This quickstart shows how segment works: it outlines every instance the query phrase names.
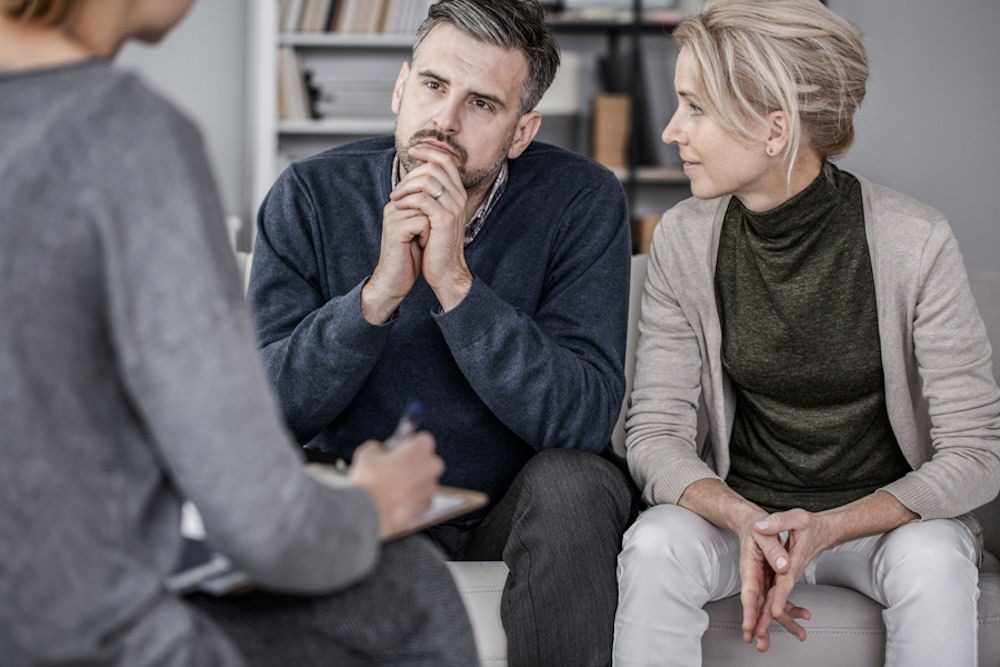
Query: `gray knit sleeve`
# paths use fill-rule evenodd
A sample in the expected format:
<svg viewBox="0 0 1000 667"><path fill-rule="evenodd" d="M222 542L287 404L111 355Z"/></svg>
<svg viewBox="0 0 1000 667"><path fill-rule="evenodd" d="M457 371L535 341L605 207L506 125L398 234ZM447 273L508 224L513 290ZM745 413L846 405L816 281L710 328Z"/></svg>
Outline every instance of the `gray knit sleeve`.
<svg viewBox="0 0 1000 667"><path fill-rule="evenodd" d="M95 152L95 161L115 154L113 163L92 165L108 174L108 190L99 194L108 210L98 233L106 261L104 280L109 321L124 383L174 485L200 509L210 541L261 584L293 591L320 591L346 585L371 570L378 551L376 510L367 495L359 489L332 490L306 475L299 453L286 432L260 365L250 320L227 239L215 186L197 131L181 115L136 85L115 97L114 121L101 126L114 128L114 136L102 137L120 150Z"/></svg>

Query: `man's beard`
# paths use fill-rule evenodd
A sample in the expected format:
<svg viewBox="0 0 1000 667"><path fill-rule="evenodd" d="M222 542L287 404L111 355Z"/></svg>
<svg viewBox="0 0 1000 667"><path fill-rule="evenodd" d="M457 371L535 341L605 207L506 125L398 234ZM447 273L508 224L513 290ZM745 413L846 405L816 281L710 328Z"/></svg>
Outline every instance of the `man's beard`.
<svg viewBox="0 0 1000 667"><path fill-rule="evenodd" d="M510 135L504 147L490 167L469 171L466 166L468 159L468 152L456 142L453 137L433 129L424 129L414 133L404 147L397 139L396 147L400 162L407 173L424 163L409 156L409 149L425 139L432 139L448 146L457 157L457 165L463 187L470 193L482 188L484 184L491 183L500 169L514 141L514 132Z"/></svg>

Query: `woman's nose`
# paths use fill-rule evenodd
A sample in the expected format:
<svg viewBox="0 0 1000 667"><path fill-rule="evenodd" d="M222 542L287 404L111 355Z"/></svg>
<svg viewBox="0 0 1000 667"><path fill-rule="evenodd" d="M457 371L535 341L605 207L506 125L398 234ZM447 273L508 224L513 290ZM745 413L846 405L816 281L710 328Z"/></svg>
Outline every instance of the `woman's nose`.
<svg viewBox="0 0 1000 667"><path fill-rule="evenodd" d="M666 144L681 144L681 134L679 130L678 109L670 118L661 135L661 140Z"/></svg>

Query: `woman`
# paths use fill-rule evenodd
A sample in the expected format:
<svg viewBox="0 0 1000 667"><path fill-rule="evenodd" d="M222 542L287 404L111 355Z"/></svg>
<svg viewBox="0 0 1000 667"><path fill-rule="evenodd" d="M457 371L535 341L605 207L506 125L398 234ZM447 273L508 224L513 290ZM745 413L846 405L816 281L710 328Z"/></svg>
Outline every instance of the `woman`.
<svg viewBox="0 0 1000 667"><path fill-rule="evenodd" d="M50 664L106 665L475 664L476 658L470 625L446 567L431 547L412 538L379 545L429 505L443 467L428 433L411 437L390 453L370 442L357 450L348 485L332 488L311 477L284 429L262 371L210 170L197 131L190 121L131 75L114 70L108 61L128 38L156 41L183 16L191 0L0 0L0 459L0 663L12 666ZM181 550L180 507L187 498L200 509L210 542L258 582L257 592L226 598L173 596L165 585Z"/></svg>
<svg viewBox="0 0 1000 667"><path fill-rule="evenodd" d="M814 0L722 0L682 23L673 34L680 48L674 81L680 104L663 133L663 141L677 145L695 197L668 211L655 231L642 305L636 374L626 426L629 466L650 505L625 536L619 562L620 604L616 620L616 665L662 664L700 665L705 603L740 593L744 639L767 651L771 619L803 640L809 612L788 600L797 579L851 586L886 606L887 665L975 665L977 570L981 550L969 511L995 497L1000 485L1000 394L991 373L989 342L970 293L958 248L944 217L926 206L838 169L829 161L845 153L853 139L853 115L863 97L869 68L858 30ZM708 412L709 438L702 446L695 442L698 400Z"/></svg>

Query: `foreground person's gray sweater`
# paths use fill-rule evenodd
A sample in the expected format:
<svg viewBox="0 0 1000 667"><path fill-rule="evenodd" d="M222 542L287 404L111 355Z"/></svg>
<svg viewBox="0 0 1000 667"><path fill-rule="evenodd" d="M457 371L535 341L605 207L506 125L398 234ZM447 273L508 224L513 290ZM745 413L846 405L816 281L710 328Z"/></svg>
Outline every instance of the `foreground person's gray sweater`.
<svg viewBox="0 0 1000 667"><path fill-rule="evenodd" d="M0 76L0 543L0 664L235 664L240 661L222 636L162 588L178 555L181 494L198 504L211 540L262 584L288 591L326 591L358 579L374 566L378 550L376 512L369 498L359 489L333 491L306 477L297 448L287 440L262 371L213 182L197 132L185 118L129 76L96 62Z"/></svg>

